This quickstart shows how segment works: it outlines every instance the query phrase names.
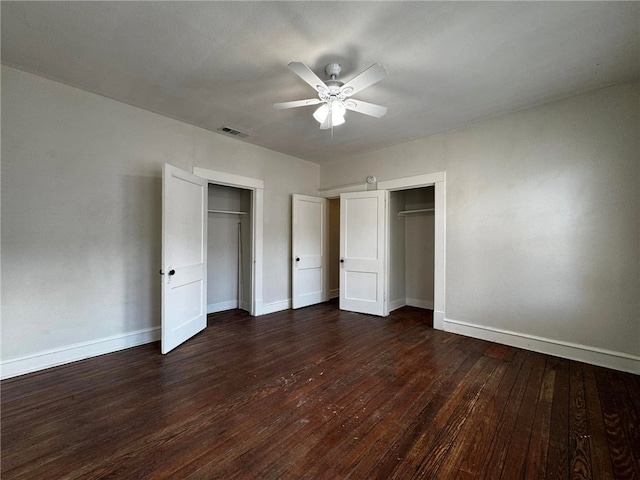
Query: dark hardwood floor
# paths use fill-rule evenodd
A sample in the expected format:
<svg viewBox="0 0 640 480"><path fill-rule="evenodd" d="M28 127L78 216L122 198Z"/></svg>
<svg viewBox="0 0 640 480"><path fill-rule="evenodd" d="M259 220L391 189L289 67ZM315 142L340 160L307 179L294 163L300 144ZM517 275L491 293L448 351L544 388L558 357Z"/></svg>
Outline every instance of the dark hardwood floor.
<svg viewBox="0 0 640 480"><path fill-rule="evenodd" d="M466 479L638 479L640 472L640 377L433 330L429 311L406 307L385 318L342 312L332 303L255 318L236 310L210 316L208 329L164 357L155 343L2 381L1 479L115 478L282 479L405 479L414 478Z"/></svg>

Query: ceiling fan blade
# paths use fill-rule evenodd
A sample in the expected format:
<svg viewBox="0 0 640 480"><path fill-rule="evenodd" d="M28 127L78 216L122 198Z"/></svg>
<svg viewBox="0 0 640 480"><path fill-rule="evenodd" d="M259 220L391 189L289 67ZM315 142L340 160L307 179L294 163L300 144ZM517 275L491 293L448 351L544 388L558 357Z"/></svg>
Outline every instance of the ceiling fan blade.
<svg viewBox="0 0 640 480"><path fill-rule="evenodd" d="M316 99L308 99L306 100L302 100L286 102L273 104L273 108L280 109L286 109L307 106L320 104L322 100Z"/></svg>
<svg viewBox="0 0 640 480"><path fill-rule="evenodd" d="M313 88L317 91L327 92L328 90L326 85L308 66L301 62L292 62L288 64L289 68Z"/></svg>
<svg viewBox="0 0 640 480"><path fill-rule="evenodd" d="M387 107L382 106L365 102L359 100L349 99L344 102L345 108L352 111L379 118L385 115L388 111Z"/></svg>
<svg viewBox="0 0 640 480"><path fill-rule="evenodd" d="M341 92L348 97L355 94L364 89L378 82L387 76L387 70L382 66L376 63L374 64L341 87Z"/></svg>

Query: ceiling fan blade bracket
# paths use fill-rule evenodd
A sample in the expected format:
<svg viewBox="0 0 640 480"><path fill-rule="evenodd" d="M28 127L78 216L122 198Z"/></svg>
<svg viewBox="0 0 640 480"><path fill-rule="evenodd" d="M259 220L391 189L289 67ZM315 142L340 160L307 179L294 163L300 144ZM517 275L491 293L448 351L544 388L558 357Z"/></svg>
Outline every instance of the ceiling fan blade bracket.
<svg viewBox="0 0 640 480"><path fill-rule="evenodd" d="M347 97L353 94L354 92L354 91L353 87L349 86L343 86L341 89L341 94L345 97Z"/></svg>

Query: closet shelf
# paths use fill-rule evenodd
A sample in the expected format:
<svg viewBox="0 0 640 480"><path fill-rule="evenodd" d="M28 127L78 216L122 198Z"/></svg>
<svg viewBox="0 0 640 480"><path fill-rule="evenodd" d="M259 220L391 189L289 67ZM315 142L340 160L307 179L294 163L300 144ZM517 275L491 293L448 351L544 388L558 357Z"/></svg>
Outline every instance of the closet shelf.
<svg viewBox="0 0 640 480"><path fill-rule="evenodd" d="M208 212L211 213L231 214L236 215L247 215L248 212L236 211L229 211L223 210L209 209Z"/></svg>
<svg viewBox="0 0 640 480"><path fill-rule="evenodd" d="M409 215L423 213L434 212L434 208L428 208L424 209L420 209L399 211L397 216L407 216Z"/></svg>

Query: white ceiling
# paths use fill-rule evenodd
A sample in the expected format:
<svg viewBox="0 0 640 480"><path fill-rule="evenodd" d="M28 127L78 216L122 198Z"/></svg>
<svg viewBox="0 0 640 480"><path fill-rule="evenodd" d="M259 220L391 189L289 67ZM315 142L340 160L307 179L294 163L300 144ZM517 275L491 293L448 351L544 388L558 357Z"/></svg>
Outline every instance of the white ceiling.
<svg viewBox="0 0 640 480"><path fill-rule="evenodd" d="M348 154L381 148L576 93L640 77L640 2L164 2L1 2L2 63L214 131L225 125L250 134L246 141L318 163L335 161ZM379 120L348 111L346 124L324 132L312 117L313 106L281 111L271 108L274 103L315 97L312 89L285 66L292 61L303 61L324 79L323 68L330 61L343 64L342 80L346 81L375 62L387 67L388 78L353 97L389 107L389 113Z"/></svg>

